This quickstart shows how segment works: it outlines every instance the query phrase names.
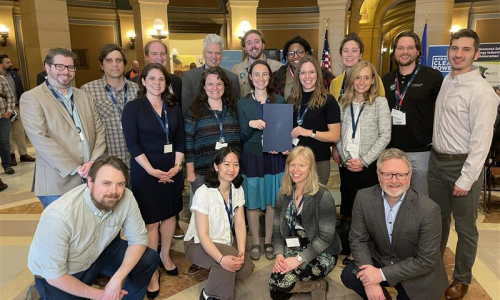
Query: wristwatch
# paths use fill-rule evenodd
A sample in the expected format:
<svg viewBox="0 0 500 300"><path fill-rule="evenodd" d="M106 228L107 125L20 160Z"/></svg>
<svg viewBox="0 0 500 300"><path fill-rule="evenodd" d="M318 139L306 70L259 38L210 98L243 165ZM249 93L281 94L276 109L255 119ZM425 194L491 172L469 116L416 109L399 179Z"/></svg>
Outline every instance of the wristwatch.
<svg viewBox="0 0 500 300"><path fill-rule="evenodd" d="M316 136L316 130L312 129L312 132L310 137L313 138Z"/></svg>
<svg viewBox="0 0 500 300"><path fill-rule="evenodd" d="M299 255L297 255L296 258L298 262L302 263L303 262L303 258Z"/></svg>
<svg viewBox="0 0 500 300"><path fill-rule="evenodd" d="M182 170L182 164L174 164L174 166L179 166L180 170Z"/></svg>

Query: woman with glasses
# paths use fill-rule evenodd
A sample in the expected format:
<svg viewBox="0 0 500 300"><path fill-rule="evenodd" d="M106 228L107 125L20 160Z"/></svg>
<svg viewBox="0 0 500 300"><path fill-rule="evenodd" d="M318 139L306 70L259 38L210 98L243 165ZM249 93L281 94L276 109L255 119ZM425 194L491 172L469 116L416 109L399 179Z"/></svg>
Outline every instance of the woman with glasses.
<svg viewBox="0 0 500 300"><path fill-rule="evenodd" d="M274 259L274 249L272 245L272 230L276 197L278 192L283 174L285 158L282 153L272 152L263 152L263 131L267 124L263 120L263 113L264 105L276 105L286 103L282 96L274 94L272 90L271 68L267 62L262 60L256 60L249 68L249 82L253 92L238 100L238 117L240 124L240 137L243 142L243 151L241 157L241 171L244 179L243 186L246 201L245 205L250 231L252 235L252 243L250 257L254 260L260 260L259 214L261 210L265 212L265 236L264 243L265 257L269 260Z"/></svg>
<svg viewBox="0 0 500 300"><path fill-rule="evenodd" d="M315 165L315 158L310 148L299 146L293 148L286 161L284 174L276 205L276 215L273 228L273 240L276 256L271 276L269 280L271 298L275 300L288 299L292 296L291 293L310 292L312 300L325 300L328 284L324 279L335 267L341 247L340 240L335 231L336 209L334 200L330 192L319 183Z"/></svg>
<svg viewBox="0 0 500 300"><path fill-rule="evenodd" d="M340 108L334 97L328 94L322 82L322 72L318 61L313 56L308 56L301 59L297 65L297 75L295 78L292 92L287 102L294 105L294 128L291 133L293 139L292 143L296 146L299 145L306 146L312 149L316 160L316 167L318 174L320 183L324 185L328 183L330 172L331 143L335 143L339 140L340 134Z"/></svg>
<svg viewBox="0 0 500 300"><path fill-rule="evenodd" d="M127 102L124 108L122 119L122 125L127 146L131 154L130 166L131 170L131 183L132 191L136 199L146 226L148 237L148 246L156 251L158 247L160 229L162 246L160 257L168 275L177 276L179 272L169 254L171 244L175 228L175 217L182 209L182 201L183 179L181 168L185 150L185 142L184 129L181 110L175 95L169 91L168 87L171 83L169 74L163 65L156 63L146 65L139 75L139 83L140 89L137 99ZM153 274L146 296L150 299L156 298L159 294L160 272Z"/></svg>
<svg viewBox="0 0 500 300"><path fill-rule="evenodd" d="M285 43L283 50L283 54L286 58L287 64L283 66L275 72L273 73L274 91L277 94L283 96L286 101L291 93L294 82L297 67L300 60L307 55L310 55L311 47L307 41L300 36L296 36L290 40Z"/></svg>
<svg viewBox="0 0 500 300"><path fill-rule="evenodd" d="M341 183L344 187L340 211L343 216L351 217L354 200L358 190L378 184L376 161L387 146L391 137L391 116L386 98L379 96L378 92L380 87L374 66L370 63L365 61L360 61L351 68L346 80L346 90L339 102L341 106L341 117L342 121L340 141L336 144L340 159L341 168L344 173ZM349 255L343 262L347 264L353 257Z"/></svg>

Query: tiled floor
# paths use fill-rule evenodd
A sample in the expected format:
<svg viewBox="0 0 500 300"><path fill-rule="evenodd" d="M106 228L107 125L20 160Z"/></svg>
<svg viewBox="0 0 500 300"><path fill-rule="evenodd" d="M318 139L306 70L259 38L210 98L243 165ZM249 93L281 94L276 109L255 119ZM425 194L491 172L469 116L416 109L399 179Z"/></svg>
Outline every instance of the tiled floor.
<svg viewBox="0 0 500 300"><path fill-rule="evenodd" d="M38 201L30 191L34 164L24 162L15 167L16 172L13 176L1 172L0 177L9 185L8 189L0 193L0 300L18 300L25 299L26 291L33 281L33 276L26 267L27 256L32 237L42 210L41 206ZM494 212L486 217L481 208L477 222L480 234L479 247L473 271L474 277L473 282L465 299L472 300L500 299L500 207L496 206ZM168 299L197 299L208 275L208 271L203 271L193 276L187 275L186 271L190 264L184 257L183 241L175 240L173 244L172 256L180 271L180 277L170 277L163 272L161 279L161 293L157 300ZM256 267L250 278L237 284L236 299L269 299L267 287L267 281L272 263L263 257L255 263ZM330 286L327 299L360 299L356 295L344 288L340 281L339 276L342 268L339 264L328 277ZM454 262L454 252L457 239L456 231L452 230L444 260L450 278ZM335 170L336 166L332 164L332 172L329 187L338 204L340 199L338 174ZM181 215L181 226L186 230L189 214L186 208ZM310 299L308 295L297 295L291 299ZM34 155L34 150L30 148L30 155ZM391 289L391 294L396 295L395 291Z"/></svg>

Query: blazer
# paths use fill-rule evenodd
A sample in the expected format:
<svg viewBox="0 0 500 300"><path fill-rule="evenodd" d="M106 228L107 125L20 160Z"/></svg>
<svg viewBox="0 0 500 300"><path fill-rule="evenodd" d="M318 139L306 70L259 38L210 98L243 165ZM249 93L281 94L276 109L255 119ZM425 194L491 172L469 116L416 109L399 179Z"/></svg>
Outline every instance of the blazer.
<svg viewBox="0 0 500 300"><path fill-rule="evenodd" d="M189 110L189 107L196 97L199 90L199 86L201 81L201 75L205 69L205 65L203 66L189 70L183 73L182 87L183 92L182 97L182 103L181 107L184 115L184 117ZM227 70L223 69L228 77L230 81L234 99L239 99L240 92L240 88L238 78L235 74Z"/></svg>
<svg viewBox="0 0 500 300"><path fill-rule="evenodd" d="M377 97L372 105L365 105L359 120L359 131L361 135L359 152L360 160L366 168L375 161L386 148L390 141L391 137L392 120L386 98L382 97ZM350 105L346 108L341 110L341 136L337 146L342 160L345 164L351 158L349 153L344 153L343 144L347 133L347 129L352 125Z"/></svg>
<svg viewBox="0 0 500 300"><path fill-rule="evenodd" d="M320 187L318 192L312 196L306 193L303 207L301 212L302 218L302 224L307 234L310 241L310 245L300 253L305 262L308 263L322 253L327 253L333 255L338 255L342 249L340 239L335 231L336 225L336 211L335 202L330 192L324 187ZM273 223L273 243L275 255L285 253L285 238L290 237L290 229L285 218L288 206L292 197L284 194L280 192L276 201L275 210L275 217Z"/></svg>
<svg viewBox="0 0 500 300"><path fill-rule="evenodd" d="M394 225L391 244L389 238L385 220L385 213L381 187L378 185L360 190L357 194L353 207L352 222L349 240L356 267L364 265L373 265L372 258L377 260L385 267L381 268L388 283L392 286L401 284L411 300L439 300L448 286L448 281L440 249L442 229L441 213L438 205L427 196L418 194L411 188L407 191L397 215ZM356 268L352 273L357 273Z"/></svg>
<svg viewBox="0 0 500 300"><path fill-rule="evenodd" d="M78 174L70 175L74 170L84 163L84 155L83 144L80 140L76 127L69 113L54 96L45 84L42 84L23 94L21 98L20 112L23 119L23 126L37 154L34 177L34 191L36 196L54 196L61 195L75 187L81 184L81 178ZM95 160L105 152L105 129L96 110L92 96L77 88L73 88L74 101L80 116L86 137L90 148L91 160Z"/></svg>
<svg viewBox="0 0 500 300"><path fill-rule="evenodd" d="M11 71L10 74L13 79L15 84L16 94L17 98L16 99L16 107L19 103L19 101L21 96L24 92L24 87L23 89L22 81L19 75L16 71Z"/></svg>

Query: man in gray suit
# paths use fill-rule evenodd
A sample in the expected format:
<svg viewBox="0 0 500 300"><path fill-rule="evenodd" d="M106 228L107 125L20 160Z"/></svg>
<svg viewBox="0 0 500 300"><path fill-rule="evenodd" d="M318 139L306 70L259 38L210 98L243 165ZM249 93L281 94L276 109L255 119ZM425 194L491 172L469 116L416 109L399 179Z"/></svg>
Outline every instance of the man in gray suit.
<svg viewBox="0 0 500 300"><path fill-rule="evenodd" d="M189 106L194 100L198 92L201 79L201 75L204 70L210 67L216 67L220 65L222 58L223 39L219 36L215 34L208 34L203 41L203 50L202 54L205 62L203 66L193 69L187 71L183 73L182 88L183 92L182 97L182 110L184 114L189 110ZM240 90L238 78L234 73L224 70L230 80L233 94L238 100L240 95Z"/></svg>
<svg viewBox="0 0 500 300"><path fill-rule="evenodd" d="M106 147L105 142L105 131L95 107L92 96L81 90L70 86L75 76L77 56L70 50L62 48L54 48L49 50L44 63L47 79L44 83L23 94L20 100L20 105L24 128L37 153L34 184L35 195L40 199L44 208L68 191L81 184L87 176L89 170L94 160L104 153Z"/></svg>
<svg viewBox="0 0 500 300"><path fill-rule="evenodd" d="M384 287L393 286L398 292L397 299L428 300L438 300L447 288L448 282L440 250L441 230L440 208L431 199L410 188L411 172L411 162L407 155L399 149L389 148L381 154L377 162L377 172L380 185L373 186L359 191L354 202L352 224L349 241L354 260L346 266L341 275L342 281L346 287L356 292L364 299L377 300L392 298Z"/></svg>

